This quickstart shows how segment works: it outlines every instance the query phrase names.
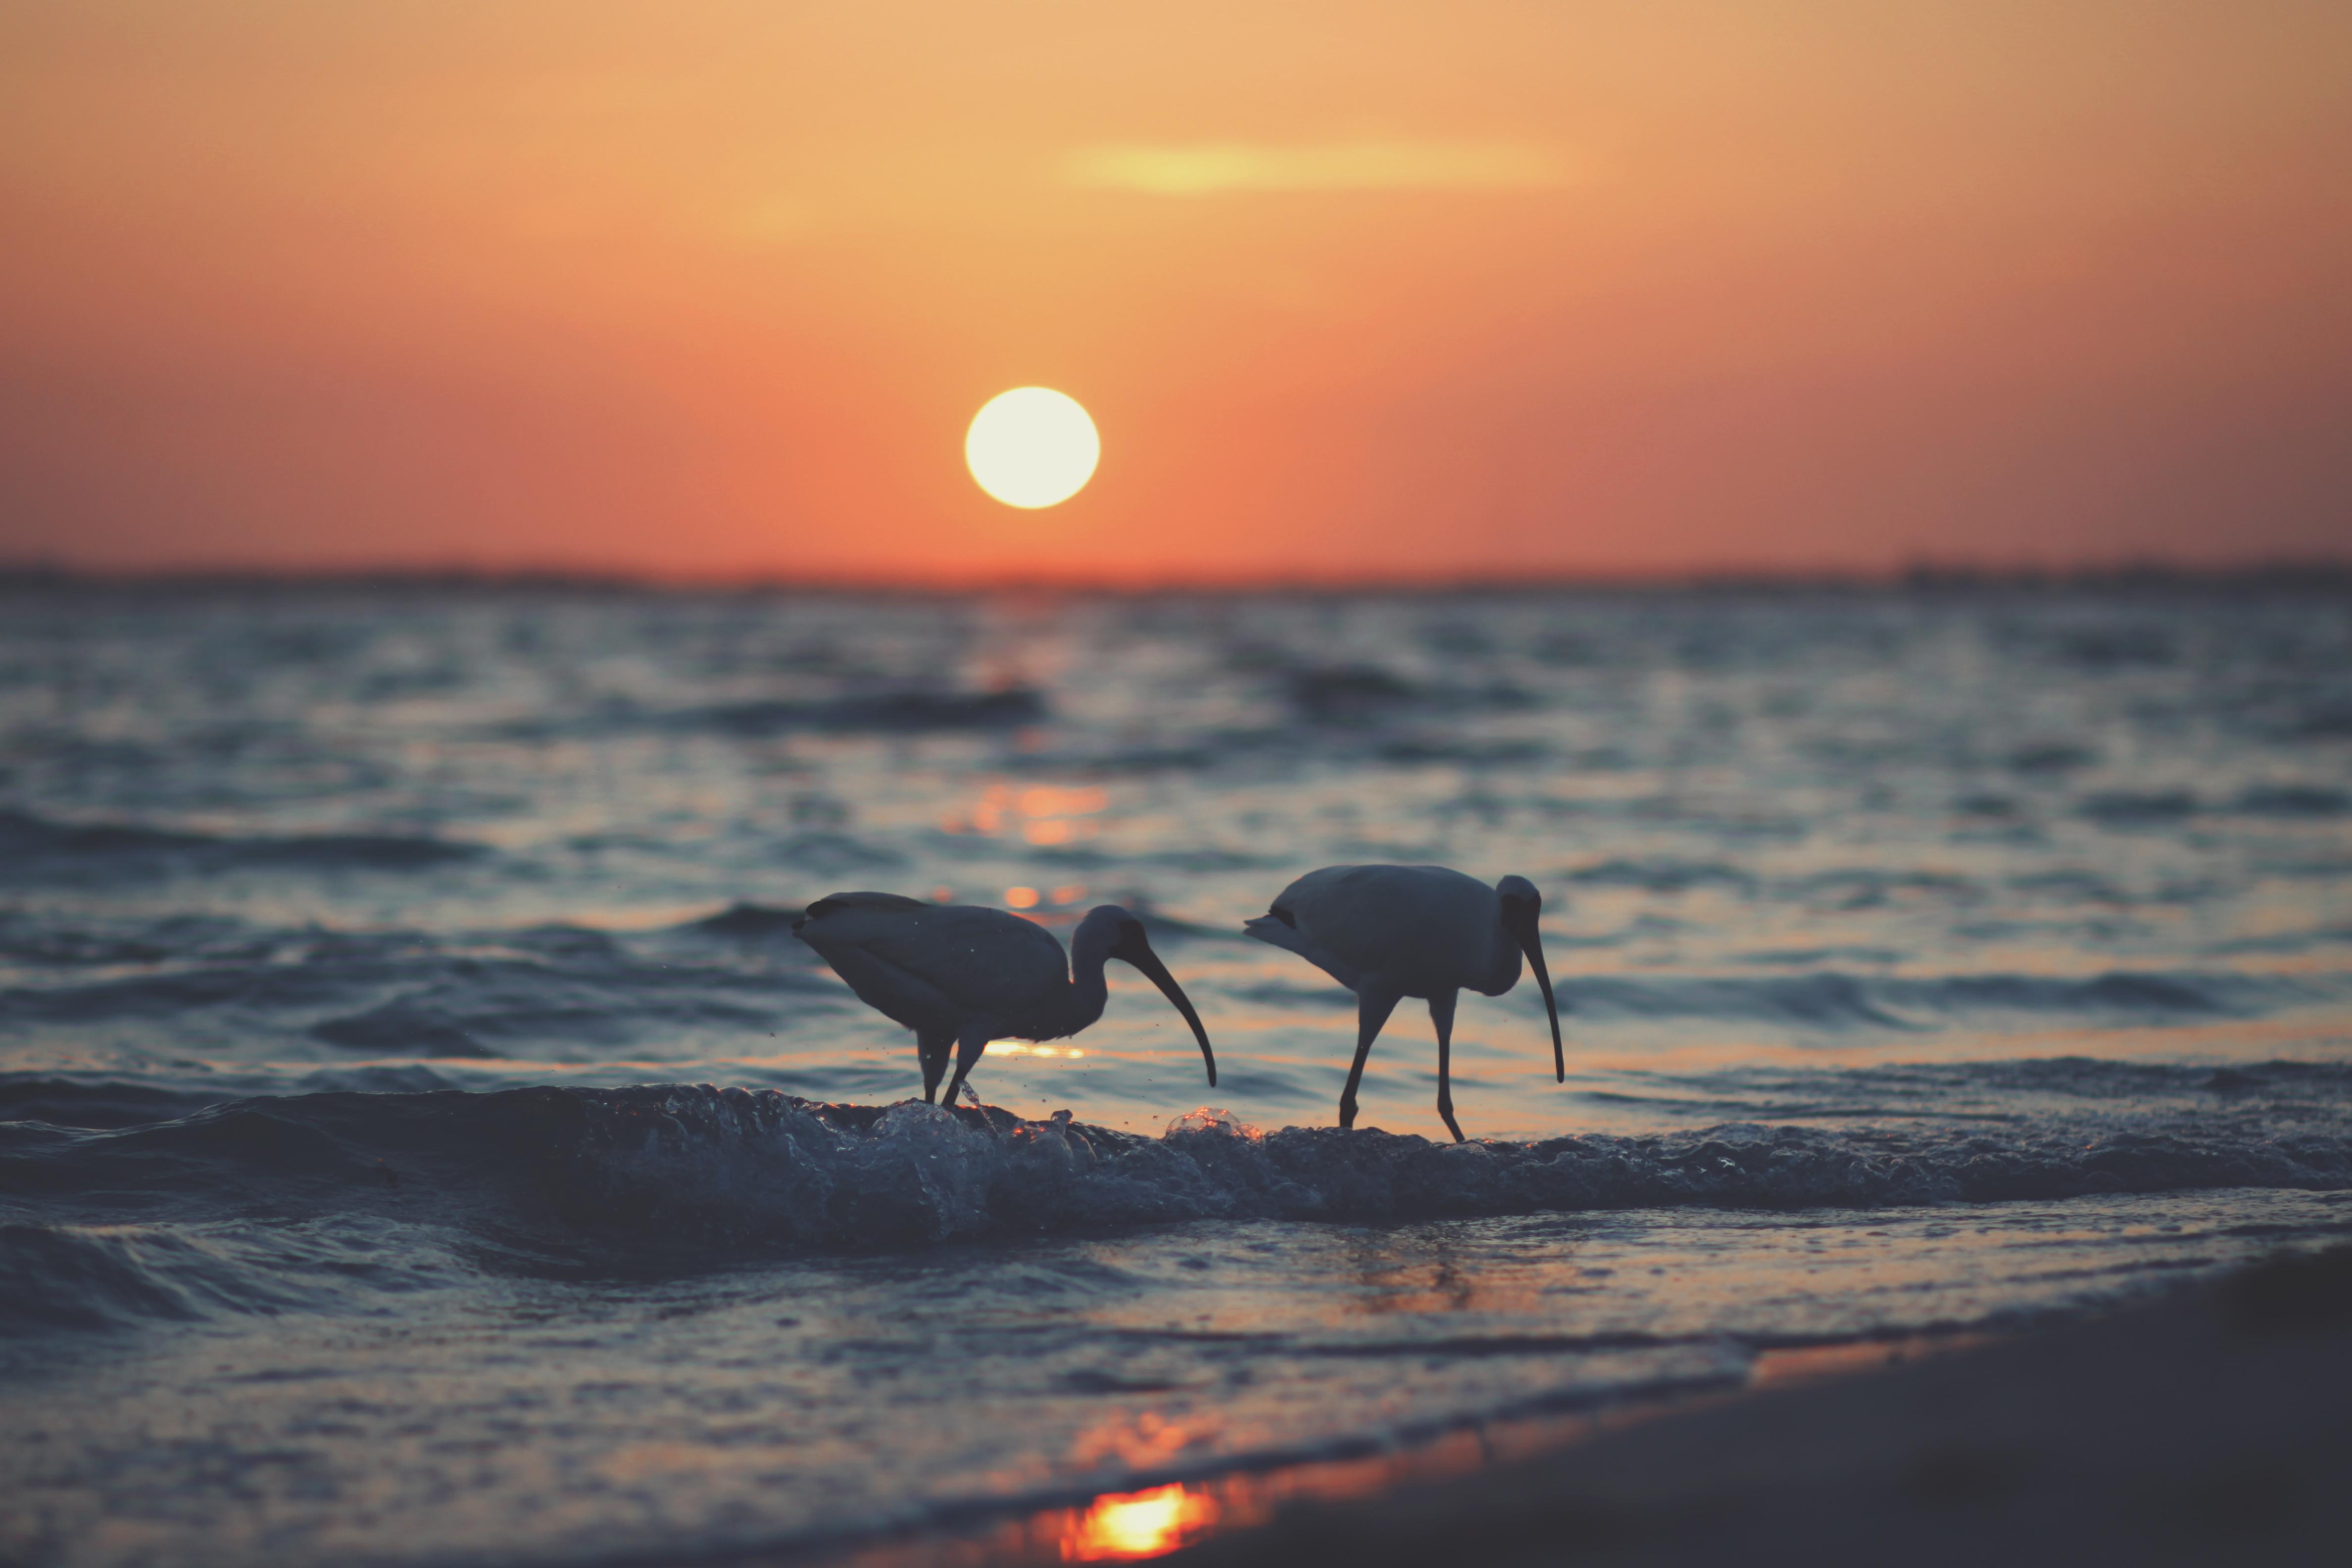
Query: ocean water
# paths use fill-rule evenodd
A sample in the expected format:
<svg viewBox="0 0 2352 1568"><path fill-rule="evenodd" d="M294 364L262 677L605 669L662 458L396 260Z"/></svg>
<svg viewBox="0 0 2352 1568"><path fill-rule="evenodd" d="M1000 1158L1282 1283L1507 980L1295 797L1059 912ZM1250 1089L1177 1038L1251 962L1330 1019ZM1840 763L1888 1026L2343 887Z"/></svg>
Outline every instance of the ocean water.
<svg viewBox="0 0 2352 1568"><path fill-rule="evenodd" d="M1383 1453L1620 1401L1739 1384L1785 1351L2028 1324L2352 1229L2352 603L2316 594L2062 592L953 597L325 588L116 592L39 585L0 593L0 1558L42 1564L608 1562L851 1550L926 1529L974 1530L1181 1482L1160 1518L1207 1529L1223 1478ZM1207 1021L1223 1070L1210 1091L1184 1025L1142 978L1116 964L1105 1019L1071 1041L993 1048L973 1077L989 1112L923 1108L911 1038L860 1005L788 931L806 901L860 887L1018 908L1059 931L1098 901L1135 908ZM1533 879L1569 1043L1560 1085L1533 986L1462 1005L1454 1089L1469 1145L1444 1140L1427 1022L1407 1003L1374 1050L1357 1132L1335 1129L1353 1001L1302 962L1238 933L1300 871L1370 859ZM1121 1556L1177 1539L1167 1530L1022 1538L1046 1555Z"/></svg>

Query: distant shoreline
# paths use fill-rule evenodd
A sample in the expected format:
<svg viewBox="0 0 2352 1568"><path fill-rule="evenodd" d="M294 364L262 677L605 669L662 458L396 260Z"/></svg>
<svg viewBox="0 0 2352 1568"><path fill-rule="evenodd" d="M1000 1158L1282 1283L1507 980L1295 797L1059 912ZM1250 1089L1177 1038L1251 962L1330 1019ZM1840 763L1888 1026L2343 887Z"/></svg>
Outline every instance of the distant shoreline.
<svg viewBox="0 0 2352 1568"><path fill-rule="evenodd" d="M1466 596L1856 595L1962 596L1978 594L2170 595L2352 596L2352 560L2322 559L2202 567L2142 563L2061 568L1972 566L1923 563L1888 573L1745 570L1652 574L1552 574L1328 578L1269 574L1251 578L1137 580L1022 576L918 579L852 574L668 577L626 571L544 566L389 566L304 570L229 566L106 572L34 562L0 562L0 595L40 594L177 595L226 593L340 593L451 595L537 594L745 597L842 595L916 599L987 595L1141 598L1232 597L1389 597L1431 600Z"/></svg>

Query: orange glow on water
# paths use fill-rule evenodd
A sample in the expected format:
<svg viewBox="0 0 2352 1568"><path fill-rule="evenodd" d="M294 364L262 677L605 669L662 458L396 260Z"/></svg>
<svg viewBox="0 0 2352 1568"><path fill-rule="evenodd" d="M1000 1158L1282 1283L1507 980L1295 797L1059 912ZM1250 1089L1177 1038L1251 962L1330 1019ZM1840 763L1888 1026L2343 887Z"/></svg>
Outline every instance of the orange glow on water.
<svg viewBox="0 0 2352 1568"><path fill-rule="evenodd" d="M1148 1560L1196 1543L1206 1537L1265 1524L1295 1501L1339 1502L1521 1460L1685 1407L1695 1400L1663 1399L1453 1431L1424 1444L1365 1458L1312 1462L1100 1497L1083 1507L1051 1510L964 1538L947 1554L936 1540L915 1547L886 1546L854 1558L855 1568L936 1568L942 1563L1113 1562ZM1835 1375L1981 1342L1979 1336L1961 1335L1769 1353L1759 1360L1751 1382L1757 1386ZM1117 1454L1136 1464L1162 1463L1187 1440L1211 1433L1146 1412L1136 1419L1110 1423L1073 1451L1073 1462L1084 1467ZM1722 1398L1722 1394L1697 1394L1697 1402Z"/></svg>
<svg viewBox="0 0 2352 1568"><path fill-rule="evenodd" d="M1131 1415L1118 1415L1081 1433L1071 1445L1071 1464L1084 1469L1112 1459L1138 1469L1165 1463L1188 1449L1201 1447L1221 1437L1230 1442L1244 1436L1232 1429L1213 1415L1204 1413L1187 1417L1171 1417L1150 1409Z"/></svg>
<svg viewBox="0 0 2352 1568"><path fill-rule="evenodd" d="M1094 817L1107 807L1108 795L1099 788L1031 787L1016 791L1001 783L991 784L968 809L949 814L940 822L943 832L995 835L1018 823L1023 838L1033 845L1052 846L1096 837L1101 826Z"/></svg>
<svg viewBox="0 0 2352 1568"><path fill-rule="evenodd" d="M1063 1546L1065 1561L1110 1562L1143 1559L1171 1552L1216 1523L1220 1511L1216 1500L1206 1492L1171 1484L1150 1491L1098 1498L1077 1520Z"/></svg>

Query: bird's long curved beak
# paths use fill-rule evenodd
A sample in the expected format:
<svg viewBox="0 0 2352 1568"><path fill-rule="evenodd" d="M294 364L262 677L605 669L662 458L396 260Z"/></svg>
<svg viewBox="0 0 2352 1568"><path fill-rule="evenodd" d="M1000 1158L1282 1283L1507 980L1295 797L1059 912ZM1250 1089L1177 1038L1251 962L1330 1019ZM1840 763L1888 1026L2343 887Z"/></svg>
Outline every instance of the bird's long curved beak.
<svg viewBox="0 0 2352 1568"><path fill-rule="evenodd" d="M1199 1016L1178 983L1140 933L1139 927L1113 949L1112 954L1131 964L1151 980L1179 1011L1195 1036L1204 1058L1209 1086L1216 1086L1217 1071L1211 1043Z"/></svg>
<svg viewBox="0 0 2352 1568"><path fill-rule="evenodd" d="M1528 960L1547 1007L1555 1055L1556 1081L1564 1082L1564 1050L1557 1005L1538 935L1531 928L1523 938L1522 948Z"/></svg>
<svg viewBox="0 0 2352 1568"><path fill-rule="evenodd" d="M1564 1082L1564 1051L1556 999L1541 949L1537 920L1539 907L1532 901L1505 900L1504 922L1528 960L1544 1000L1549 1017L1555 1057L1556 1081Z"/></svg>

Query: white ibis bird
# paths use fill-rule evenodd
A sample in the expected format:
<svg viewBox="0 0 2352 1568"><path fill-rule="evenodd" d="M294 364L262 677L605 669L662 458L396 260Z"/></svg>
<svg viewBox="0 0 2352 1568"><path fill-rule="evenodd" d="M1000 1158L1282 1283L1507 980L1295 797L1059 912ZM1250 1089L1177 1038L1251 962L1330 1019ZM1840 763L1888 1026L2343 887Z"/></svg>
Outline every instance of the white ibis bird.
<svg viewBox="0 0 2352 1568"><path fill-rule="evenodd" d="M856 891L829 895L812 903L793 928L866 1004L916 1034L926 1102L932 1102L953 1045L957 1066L945 1095L950 1105L992 1039L1048 1040L1076 1035L1099 1019L1107 1003L1106 963L1116 957L1141 971L1167 995L1198 1038L1211 1086L1216 1083L1215 1060L1202 1024L1182 990L1149 944L1142 922L1122 907L1095 907L1076 926L1067 958L1058 942L1039 925L1004 911L982 907L934 904L894 894Z"/></svg>
<svg viewBox="0 0 2352 1568"><path fill-rule="evenodd" d="M1522 876L1506 876L1491 888L1457 871L1435 866L1369 865L1328 867L1300 877L1274 900L1268 914L1244 922L1245 933L1304 957L1355 993L1359 1001L1359 1035L1354 1058L1339 1107L1341 1128L1354 1124L1360 1082L1373 1041L1402 996L1425 997L1438 1042L1438 1111L1457 1142L1465 1140L1454 1113L1450 1088L1450 1041L1458 989L1500 996L1517 984L1523 952L1535 975L1549 1016L1557 1079L1564 1082L1564 1060L1558 1010L1538 936L1540 895Z"/></svg>

